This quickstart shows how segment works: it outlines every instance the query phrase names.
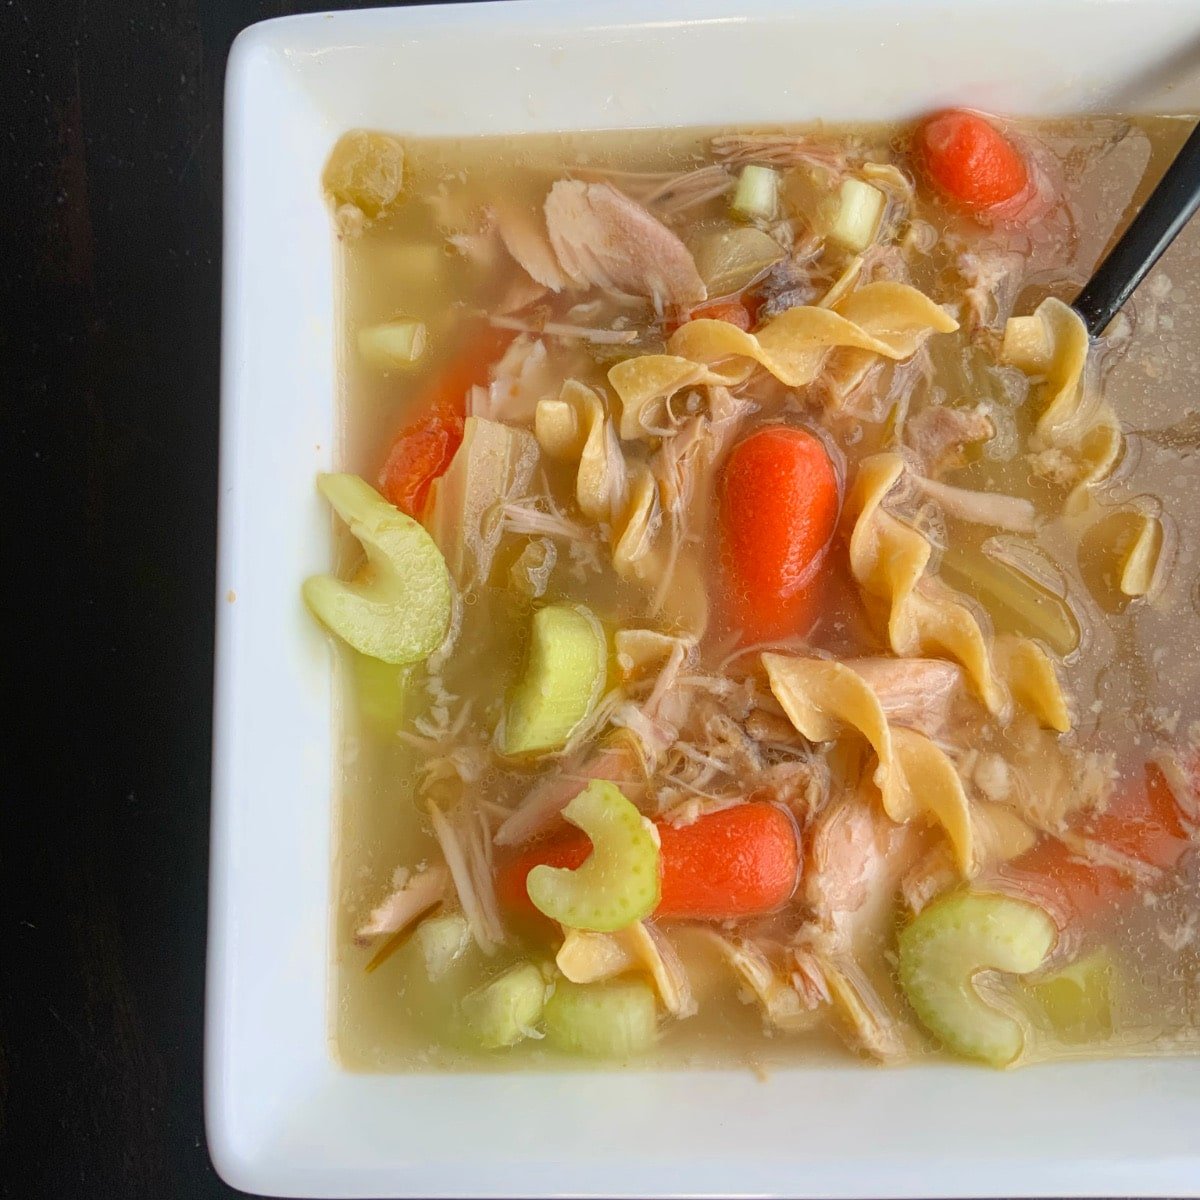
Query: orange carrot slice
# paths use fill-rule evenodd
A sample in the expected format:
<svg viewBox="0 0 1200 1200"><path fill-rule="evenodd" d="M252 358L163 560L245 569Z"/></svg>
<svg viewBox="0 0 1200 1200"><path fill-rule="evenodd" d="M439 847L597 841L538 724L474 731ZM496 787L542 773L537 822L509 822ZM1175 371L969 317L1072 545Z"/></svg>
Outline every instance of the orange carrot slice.
<svg viewBox="0 0 1200 1200"><path fill-rule="evenodd" d="M971 212L982 213L1014 198L1029 185L1029 172L1025 159L1019 151L994 125L977 113L965 110L947 110L926 119L918 129L915 141L916 155L926 176L948 198Z"/></svg>
<svg viewBox="0 0 1200 1200"><path fill-rule="evenodd" d="M750 435L733 450L721 475L718 496L724 605L727 624L741 631L744 644L752 644L806 633L816 618L820 595L818 573L836 528L840 503L837 474L822 441L803 430L785 426L768 426Z"/></svg>
<svg viewBox="0 0 1200 1200"><path fill-rule="evenodd" d="M777 806L763 802L750 802L703 816L690 825L678 827L662 822L656 823L660 838L661 898L654 917L725 920L773 911L786 903L795 889L801 867L796 828L790 816ZM592 852L588 839L573 835L538 844L501 867L496 881L500 902L511 910L531 914L535 912L526 890L526 877L537 864L577 869Z"/></svg>

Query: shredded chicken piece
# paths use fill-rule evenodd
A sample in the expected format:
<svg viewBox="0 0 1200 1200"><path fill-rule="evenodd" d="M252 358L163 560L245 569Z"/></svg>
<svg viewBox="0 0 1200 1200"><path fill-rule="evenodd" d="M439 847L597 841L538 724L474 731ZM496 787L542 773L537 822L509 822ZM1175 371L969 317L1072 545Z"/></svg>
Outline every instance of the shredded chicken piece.
<svg viewBox="0 0 1200 1200"><path fill-rule="evenodd" d="M906 422L904 432L905 442L915 457L923 474L928 478L936 478L946 471L965 465L964 451L967 446L991 439L995 434L995 425L982 404L971 408L956 408L940 405L932 405L923 409Z"/></svg>
<svg viewBox="0 0 1200 1200"><path fill-rule="evenodd" d="M917 915L934 899L958 883L960 874L952 855L943 844L930 848L903 877L900 884L900 893L904 904L913 915Z"/></svg>
<svg viewBox="0 0 1200 1200"><path fill-rule="evenodd" d="M450 884L450 876L445 867L434 865L414 875L403 868L396 873L393 889L383 901L375 907L356 931L354 941L359 945L365 945L380 935L397 933L411 924L424 913L443 900Z"/></svg>
<svg viewBox="0 0 1200 1200"><path fill-rule="evenodd" d="M610 185L562 179L552 186L544 207L551 245L566 276L578 286L595 286L650 298L657 308L690 308L706 299L707 293L690 253L679 238L648 211Z"/></svg>
<svg viewBox="0 0 1200 1200"><path fill-rule="evenodd" d="M890 920L891 904L901 878L920 849L921 836L910 826L898 826L888 819L877 802L852 793L821 814L812 832L805 875L805 893L821 935L822 948L835 953L850 952L858 935Z"/></svg>
<svg viewBox="0 0 1200 1200"><path fill-rule="evenodd" d="M567 517L546 495L526 498L504 504L502 511L506 531L520 535L557 538L573 544L592 542L597 539L594 527L583 525Z"/></svg>
<svg viewBox="0 0 1200 1200"><path fill-rule="evenodd" d="M803 165L813 165L839 172L846 170L846 156L842 150L833 146L810 141L801 135L778 133L759 133L750 132L714 137L709 144L714 157L729 165L744 165L750 163L758 163L780 167L793 167Z"/></svg>
<svg viewBox="0 0 1200 1200"><path fill-rule="evenodd" d="M545 320L539 321L523 320L510 316L493 315L488 320L494 327L534 334L542 334L570 340L579 340L611 345L628 345L638 340L638 331L631 329L603 329Z"/></svg>
<svg viewBox="0 0 1200 1200"><path fill-rule="evenodd" d="M578 167L571 170L572 177L592 182L608 182L664 219L676 218L719 197L732 189L735 181L729 171L719 164L709 164L692 170L677 172L637 172Z"/></svg>
<svg viewBox="0 0 1200 1200"><path fill-rule="evenodd" d="M567 281L560 268L546 232L542 215L510 204L496 204L489 212L507 252L537 284L556 293L566 286Z"/></svg>
<svg viewBox="0 0 1200 1200"><path fill-rule="evenodd" d="M539 400L558 392L561 363L551 364L545 343L539 338L523 335L513 340L491 371L491 380L486 388L476 387L468 397L468 411L472 415L498 421L522 424L531 422Z"/></svg>
<svg viewBox="0 0 1200 1200"><path fill-rule="evenodd" d="M571 801L593 780L602 779L617 783L630 799L631 783L638 780L636 760L626 747L611 747L598 750L584 761L555 771L537 783L495 832L494 841L496 845L505 846L521 845L545 830Z"/></svg>
<svg viewBox="0 0 1200 1200"><path fill-rule="evenodd" d="M822 965L825 981L844 1023L842 1031L849 1045L884 1063L896 1063L910 1057L901 1026L876 987L855 959L847 956L823 960Z"/></svg>
<svg viewBox="0 0 1200 1200"><path fill-rule="evenodd" d="M970 523L985 525L1010 532L1031 533L1036 529L1036 511L1032 502L1026 499L997 493L978 491L951 486L910 472L907 479L918 493L938 504L946 516Z"/></svg>
<svg viewBox="0 0 1200 1200"><path fill-rule="evenodd" d="M896 658L882 656L847 660L846 664L866 680L876 694L889 721L918 731L935 740L945 740L979 713L966 688L960 664L939 659Z"/></svg>
<svg viewBox="0 0 1200 1200"><path fill-rule="evenodd" d="M452 878L462 910L467 919L476 943L484 953L490 956L507 940L495 891L490 839L485 820L481 813L456 811L454 822L447 818L436 805L430 804L429 809L434 833Z"/></svg>
<svg viewBox="0 0 1200 1200"><path fill-rule="evenodd" d="M745 938L726 937L715 930L705 930L706 934L748 989L750 1000L758 1003L768 1025L784 1032L813 1028L814 1012L806 996L802 996L791 981L789 955L783 948Z"/></svg>
<svg viewBox="0 0 1200 1200"><path fill-rule="evenodd" d="M983 328L999 331L1011 314L1024 273L1025 258L1018 252L964 250L958 254L956 266L964 285L963 294L966 322L972 330Z"/></svg>

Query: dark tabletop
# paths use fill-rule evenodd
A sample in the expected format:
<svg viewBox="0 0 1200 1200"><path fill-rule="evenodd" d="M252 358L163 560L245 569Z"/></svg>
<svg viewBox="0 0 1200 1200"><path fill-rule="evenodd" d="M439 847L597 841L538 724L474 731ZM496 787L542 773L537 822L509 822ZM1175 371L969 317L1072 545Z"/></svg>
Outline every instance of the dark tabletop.
<svg viewBox="0 0 1200 1200"><path fill-rule="evenodd" d="M0 0L0 403L5 504L2 521L6 735L0 760L8 784L0 798L0 1197L175 1200L232 1195L209 1166L202 1119L202 1049L218 402L222 85L228 47L240 28L267 17L353 4L259 0Z"/></svg>

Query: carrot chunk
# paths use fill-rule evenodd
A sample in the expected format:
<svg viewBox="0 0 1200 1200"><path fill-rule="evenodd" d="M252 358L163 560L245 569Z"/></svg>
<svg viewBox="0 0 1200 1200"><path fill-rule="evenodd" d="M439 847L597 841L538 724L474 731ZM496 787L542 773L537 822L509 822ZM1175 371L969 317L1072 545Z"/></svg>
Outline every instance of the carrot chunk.
<svg viewBox="0 0 1200 1200"><path fill-rule="evenodd" d="M721 558L727 622L750 644L806 633L816 618L820 593L819 571L836 527L841 500L835 468L821 440L802 430L785 426L768 426L750 435L732 451L721 476L718 493Z"/></svg>
<svg viewBox="0 0 1200 1200"><path fill-rule="evenodd" d="M390 503L412 517L420 520L431 483L446 471L462 440L466 395L472 386L486 384L490 366L500 357L513 334L488 327L478 333L467 352L456 356L434 380L418 405L419 415L396 436L386 457L378 479L380 489Z"/></svg>
<svg viewBox="0 0 1200 1200"><path fill-rule="evenodd" d="M656 823L660 839L661 899L654 913L656 918L731 919L772 911L786 902L794 891L801 866L795 826L788 814L776 806L763 802L750 802L704 816L687 826L676 827L661 821ZM501 903L512 910L531 914L535 911L526 891L527 874L537 865L577 869L591 854L591 843L584 837L572 835L536 845L505 864L498 873L497 893Z"/></svg>
<svg viewBox="0 0 1200 1200"><path fill-rule="evenodd" d="M967 110L947 110L926 119L919 128L916 137L916 154L927 177L945 196L971 212L982 213L1014 198L1027 187L1029 180L1028 166L1020 151L992 124L981 115Z"/></svg>

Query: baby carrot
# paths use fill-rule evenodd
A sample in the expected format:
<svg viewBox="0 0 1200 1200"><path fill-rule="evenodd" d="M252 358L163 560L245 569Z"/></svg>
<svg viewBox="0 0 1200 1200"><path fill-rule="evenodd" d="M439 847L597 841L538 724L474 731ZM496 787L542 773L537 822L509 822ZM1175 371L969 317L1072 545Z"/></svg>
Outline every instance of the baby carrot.
<svg viewBox="0 0 1200 1200"><path fill-rule="evenodd" d="M396 435L379 475L380 490L391 503L410 516L420 519L431 483L446 471L462 440L466 395L472 386L486 383L490 366L500 357L513 334L489 326L478 332L468 351L455 357L435 379L419 403L420 415Z"/></svg>
<svg viewBox="0 0 1200 1200"><path fill-rule="evenodd" d="M743 642L751 644L806 633L814 621L819 597L817 576L837 523L840 500L837 474L822 441L800 429L781 425L758 429L735 447L725 465L717 490L725 614L728 624L741 631Z"/></svg>
<svg viewBox="0 0 1200 1200"><path fill-rule="evenodd" d="M1117 798L1105 810L1082 821L1076 831L1088 841L1144 866L1165 871L1174 867L1192 843L1183 821L1179 804L1163 772L1154 763L1146 767L1144 786L1133 788ZM1116 865L1088 860L1061 840L1048 836L1008 866L1014 876L1045 894L1049 906L1063 924L1088 919L1136 887L1136 875Z"/></svg>
<svg viewBox="0 0 1200 1200"><path fill-rule="evenodd" d="M660 838L661 896L655 917L723 920L769 912L782 906L793 894L798 878L800 862L796 828L791 818L781 809L766 802L751 802L705 815L689 825L677 827L663 822L656 823ZM592 849L586 837L572 835L536 845L501 867L497 879L497 893L502 904L515 911L535 912L526 892L526 877L539 864L575 869L585 861Z"/></svg>
<svg viewBox="0 0 1200 1200"><path fill-rule="evenodd" d="M948 198L971 212L981 213L1014 198L1028 186L1029 178L1028 167L1022 154L996 127L978 113L957 109L938 113L926 119L918 129L915 140L916 155L926 176Z"/></svg>

